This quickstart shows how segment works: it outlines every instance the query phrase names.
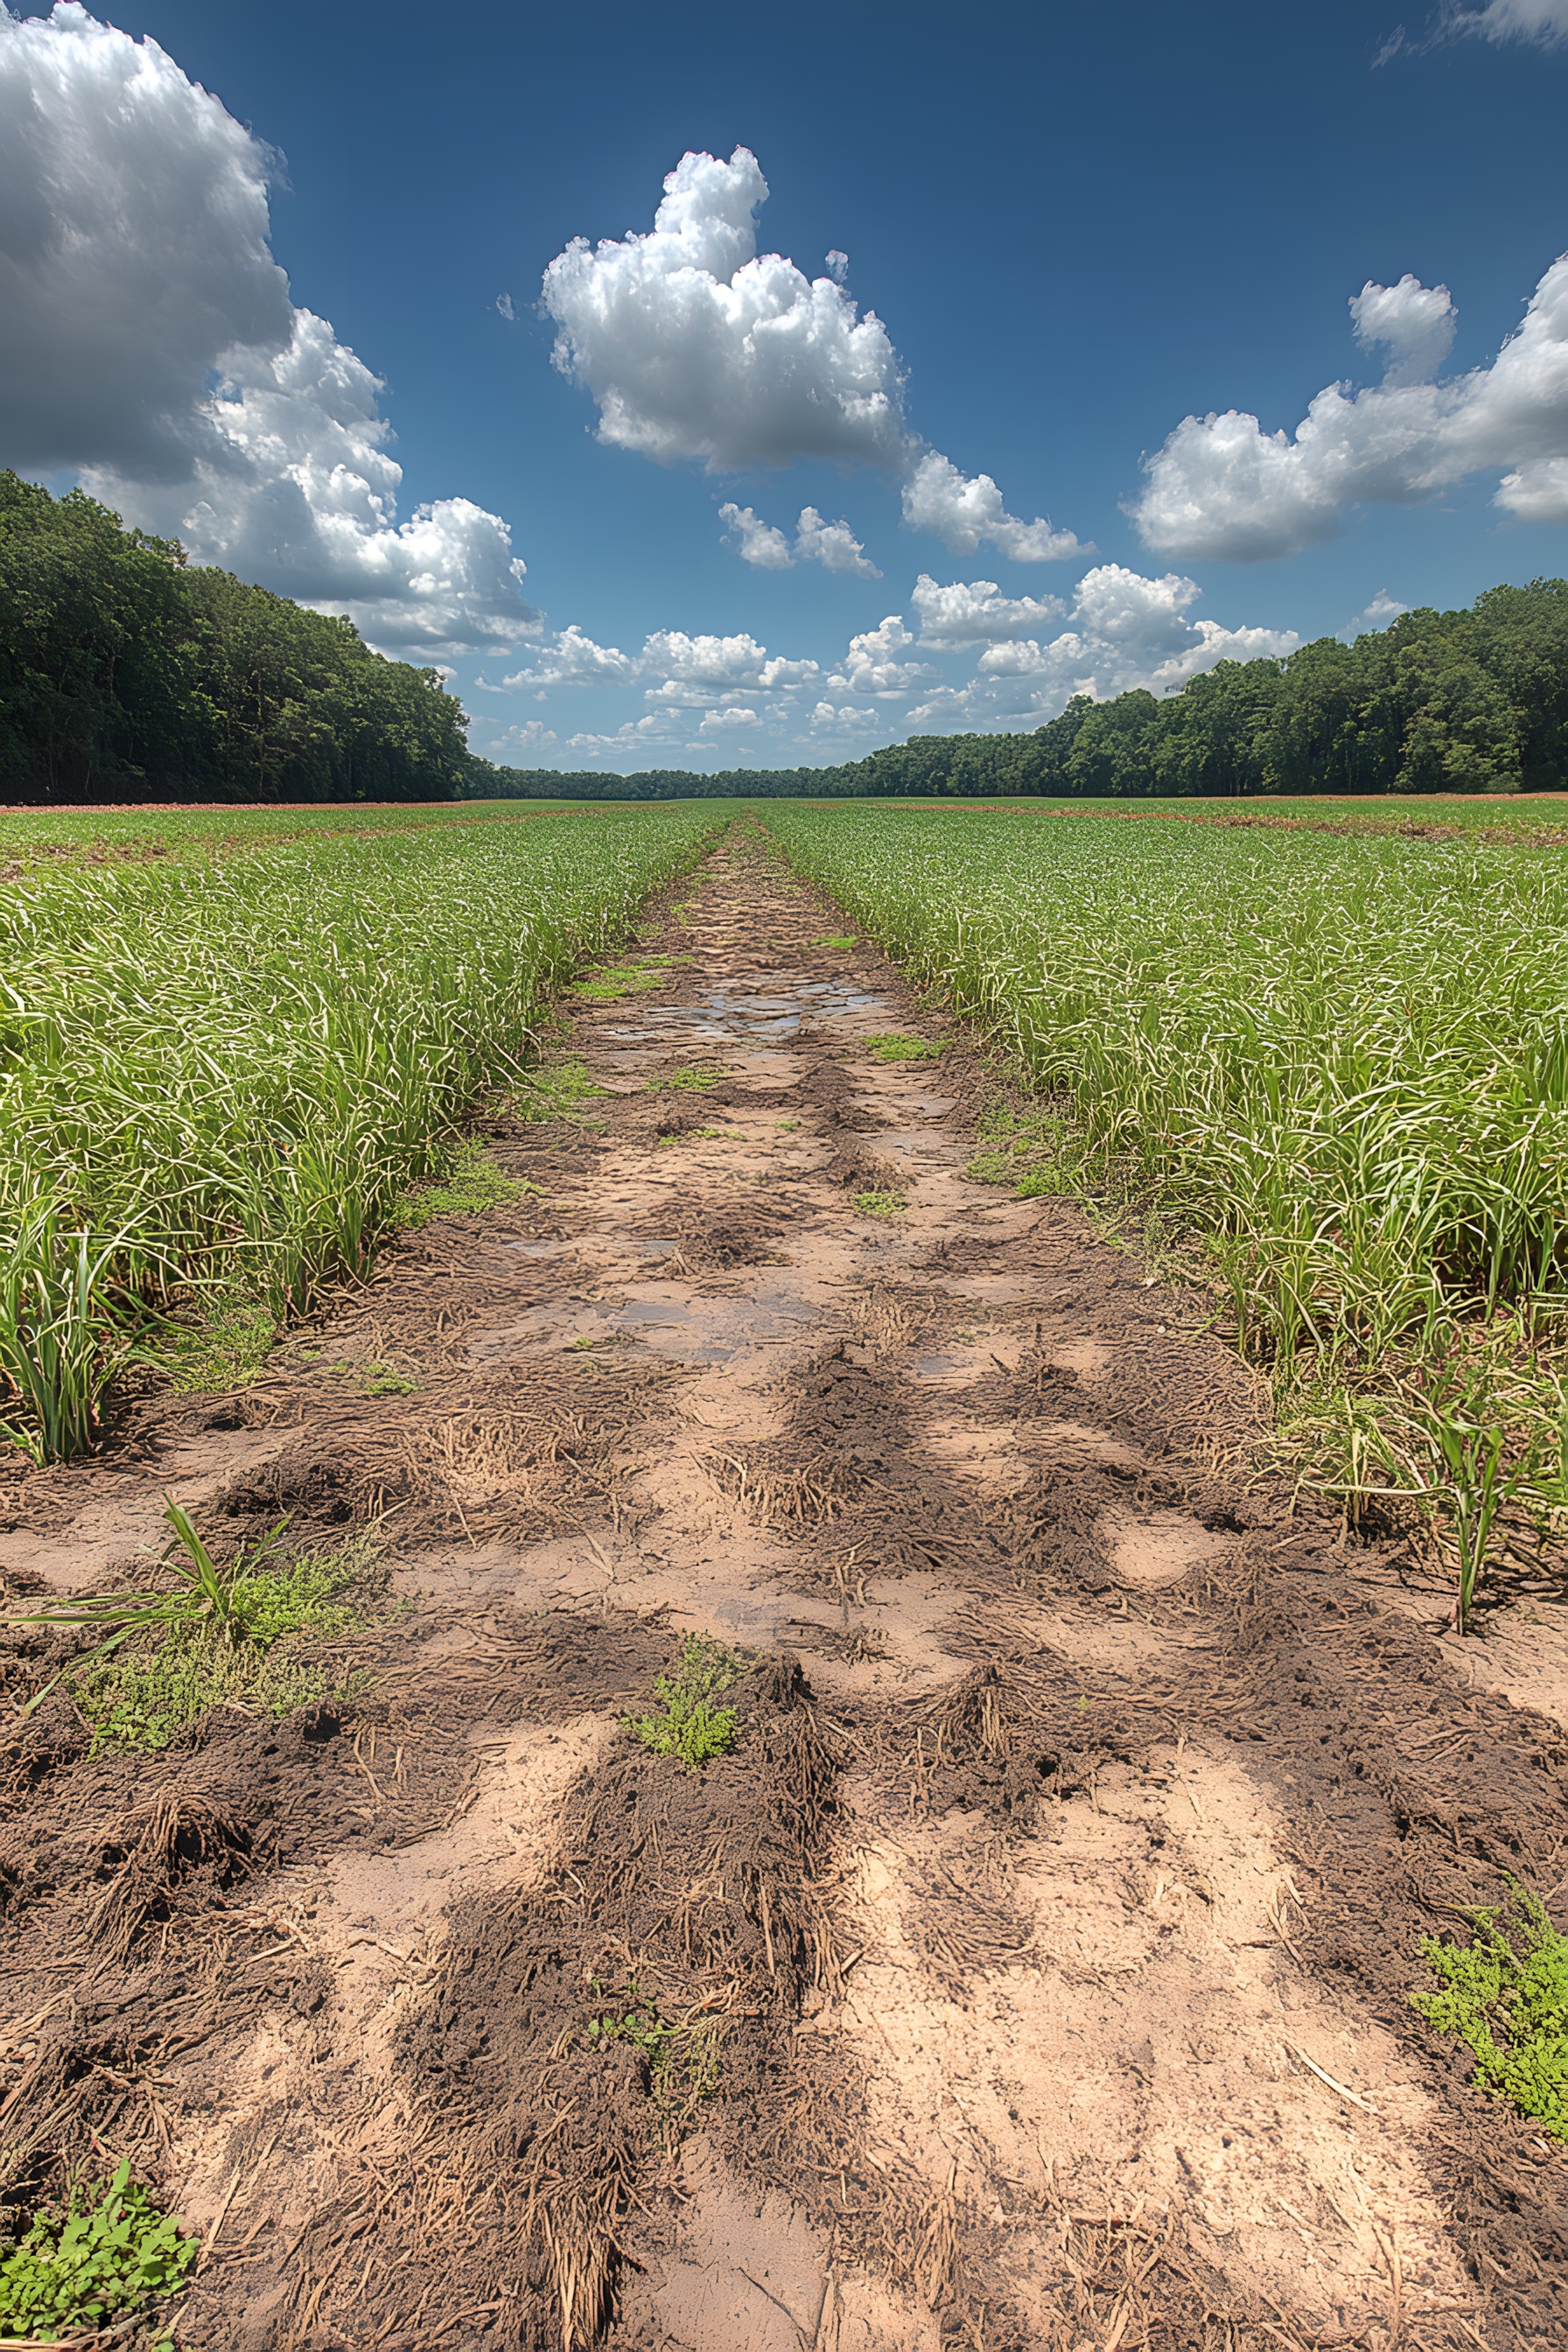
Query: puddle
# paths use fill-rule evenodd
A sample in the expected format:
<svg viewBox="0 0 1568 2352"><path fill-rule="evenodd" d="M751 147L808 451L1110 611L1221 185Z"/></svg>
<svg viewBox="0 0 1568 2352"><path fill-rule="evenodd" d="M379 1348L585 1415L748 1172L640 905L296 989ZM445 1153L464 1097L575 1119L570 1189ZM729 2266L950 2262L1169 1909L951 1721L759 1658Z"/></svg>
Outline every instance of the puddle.
<svg viewBox="0 0 1568 2352"><path fill-rule="evenodd" d="M797 1340L816 1318L816 1309L797 1293L780 1285L763 1287L743 1298L672 1296L628 1297L618 1317L619 1328L652 1349L688 1365L728 1365L757 1349Z"/></svg>

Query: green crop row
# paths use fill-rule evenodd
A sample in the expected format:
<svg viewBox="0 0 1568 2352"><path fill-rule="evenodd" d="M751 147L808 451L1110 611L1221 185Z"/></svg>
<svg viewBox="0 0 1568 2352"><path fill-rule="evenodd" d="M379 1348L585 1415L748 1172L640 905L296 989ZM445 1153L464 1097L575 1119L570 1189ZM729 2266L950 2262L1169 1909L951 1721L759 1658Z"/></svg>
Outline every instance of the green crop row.
<svg viewBox="0 0 1568 2352"><path fill-rule="evenodd" d="M1356 1508L1394 1494L1435 1505L1458 1556L1464 1613L1492 1545L1552 1540L1564 1509L1563 1355L1568 1223L1568 860L1474 842L1254 832L1022 814L1002 824L914 810L767 808L763 819L793 862L1010 1054L1039 1091L1067 1107L1088 1164L1127 1171L1207 1242L1243 1347L1272 1366L1282 1415L1304 1437L1313 1474Z"/></svg>
<svg viewBox="0 0 1568 2352"><path fill-rule="evenodd" d="M619 939L651 887L695 856L715 821L701 805L671 811L542 814L531 822L456 824L253 849L229 860L54 867L11 884L0 900L0 1427L37 1456L62 1457L90 1444L105 1389L157 1319L198 1296L242 1289L278 1319L307 1304L323 1280L364 1269L408 1184L440 1171L461 1113L523 1055L542 1001L583 956Z"/></svg>

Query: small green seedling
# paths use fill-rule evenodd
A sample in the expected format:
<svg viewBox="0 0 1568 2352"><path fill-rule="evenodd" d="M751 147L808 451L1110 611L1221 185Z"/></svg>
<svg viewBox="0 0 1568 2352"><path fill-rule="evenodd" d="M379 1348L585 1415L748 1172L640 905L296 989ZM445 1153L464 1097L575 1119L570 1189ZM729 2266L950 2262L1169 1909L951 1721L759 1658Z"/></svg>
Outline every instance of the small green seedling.
<svg viewBox="0 0 1568 2352"><path fill-rule="evenodd" d="M1413 1991L1410 2004L1440 2032L1455 2034L1476 2054L1476 2082L1509 2100L1554 2138L1568 2143L1568 1938L1557 1931L1539 1897L1510 1877L1512 1915L1505 1930L1498 1924L1508 1906L1477 1909L1470 1914L1472 1938L1465 1948L1427 1937L1420 1952L1442 1990Z"/></svg>
<svg viewBox="0 0 1568 2352"><path fill-rule="evenodd" d="M818 939L814 942L816 946L840 952L847 952L854 950L859 943L857 936L826 936Z"/></svg>
<svg viewBox="0 0 1568 2352"><path fill-rule="evenodd" d="M906 1197L900 1192L889 1191L868 1191L853 1195L853 1204L857 1212L864 1215L883 1218L891 1218L902 1213L907 1206Z"/></svg>
<svg viewBox="0 0 1568 2352"><path fill-rule="evenodd" d="M942 1043L914 1036L891 1034L869 1038L868 1043L875 1058L883 1063L939 1059L945 1048Z"/></svg>
<svg viewBox="0 0 1568 2352"><path fill-rule="evenodd" d="M623 1993L608 1997L614 2005L590 2018L585 2030L590 2045L601 2049L613 2042L628 2041L647 2056L654 2071L658 2073L676 2030L662 2019L654 2000L642 1993L634 1976L628 1978ZM590 1977L590 1990L598 1999L605 1999L605 1989L597 1976Z"/></svg>
<svg viewBox="0 0 1568 2352"><path fill-rule="evenodd" d="M795 1119L784 1119L776 1122L777 1132L785 1133L791 1133L798 1130L801 1122Z"/></svg>
<svg viewBox="0 0 1568 2352"><path fill-rule="evenodd" d="M517 1118L531 1124L570 1116L574 1105L584 1099L602 1094L604 1089L590 1078L585 1064L581 1058L570 1058L528 1070L510 1099Z"/></svg>
<svg viewBox="0 0 1568 2352"><path fill-rule="evenodd" d="M685 1066L675 1069L665 1080L651 1082L655 1091L661 1083L674 1089L703 1092L710 1090L721 1082L726 1074L721 1068L711 1066Z"/></svg>
<svg viewBox="0 0 1568 2352"><path fill-rule="evenodd" d="M716 1706L712 1701L746 1671L745 1661L719 1643L693 1634L686 1639L671 1673L656 1676L655 1689L662 1712L643 1717L623 1718L626 1727L654 1753L676 1758L690 1771L697 1771L732 1744L735 1720L734 1709Z"/></svg>
<svg viewBox="0 0 1568 2352"><path fill-rule="evenodd" d="M626 964L614 964L597 967L572 983L573 993L591 1002L610 1002L654 990L663 985L668 974L660 968L668 959L655 958Z"/></svg>
<svg viewBox="0 0 1568 2352"><path fill-rule="evenodd" d="M132 2181L129 2159L121 2161L110 2183L73 2185L63 2206L36 2210L18 2242L8 2246L0 2241L0 2331L7 2340L54 2338L89 2331L93 2337L116 2320L181 2292L200 2248L195 2237L183 2235L174 2218L161 2211L142 2186Z"/></svg>

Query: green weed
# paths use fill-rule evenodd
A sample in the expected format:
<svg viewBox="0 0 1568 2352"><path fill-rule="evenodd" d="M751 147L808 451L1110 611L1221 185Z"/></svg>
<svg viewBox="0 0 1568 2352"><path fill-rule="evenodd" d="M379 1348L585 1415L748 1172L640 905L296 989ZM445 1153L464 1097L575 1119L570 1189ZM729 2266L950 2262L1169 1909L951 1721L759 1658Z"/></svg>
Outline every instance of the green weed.
<svg viewBox="0 0 1568 2352"><path fill-rule="evenodd" d="M418 1185L400 1197L392 1213L391 1223L402 1230L418 1229L437 1215L480 1213L530 1196L542 1196L542 1188L526 1180L509 1177L482 1143L466 1139L454 1148L447 1174L443 1181Z"/></svg>
<svg viewBox="0 0 1568 2352"><path fill-rule="evenodd" d="M668 958L653 957L628 963L599 966L572 983L573 993L591 1002L612 1002L662 987L668 977Z"/></svg>
<svg viewBox="0 0 1568 2352"><path fill-rule="evenodd" d="M706 1636L687 1636L670 1674L656 1676L655 1690L662 1711L643 1717L622 1718L626 1727L654 1753L675 1758L694 1772L731 1746L734 1730L734 1710L714 1706L713 1700L746 1672L746 1662L737 1654Z"/></svg>
<svg viewBox="0 0 1568 2352"><path fill-rule="evenodd" d="M601 1095L605 1090L589 1077L585 1063L581 1058L570 1058L532 1068L523 1073L510 1099L518 1119L530 1123L548 1121L571 1115L574 1107L584 1099Z"/></svg>
<svg viewBox="0 0 1568 2352"><path fill-rule="evenodd" d="M892 1218L901 1213L907 1209L907 1199L902 1193L892 1191L868 1191L853 1195L853 1205L857 1212L864 1215L883 1218Z"/></svg>
<svg viewBox="0 0 1568 2352"><path fill-rule="evenodd" d="M869 1038L868 1042L874 1057L880 1062L889 1064L909 1061L939 1059L945 1048L942 1043L913 1036L891 1034Z"/></svg>
<svg viewBox="0 0 1568 2352"><path fill-rule="evenodd" d="M720 1083L727 1074L722 1068L709 1066L679 1067L666 1077L649 1082L649 1090L658 1092L664 1086L674 1089L703 1092L710 1090Z"/></svg>
<svg viewBox="0 0 1568 2352"><path fill-rule="evenodd" d="M1511 1916L1506 1932L1498 1925L1507 1906L1471 1912L1472 1938L1465 1948L1428 1937L1422 1946L1422 1957L1440 1982L1441 1990L1412 1992L1410 2004L1440 2032L1456 2034L1476 2054L1476 2082L1510 2101L1558 2140L1568 2141L1568 1938L1557 1932L1538 1896L1510 1878Z"/></svg>
<svg viewBox="0 0 1568 2352"><path fill-rule="evenodd" d="M825 936L814 941L814 946L841 952L847 952L855 949L859 943L858 936Z"/></svg>
<svg viewBox="0 0 1568 2352"><path fill-rule="evenodd" d="M611 2042L627 2041L645 2054L657 2073L667 2053L676 2030L662 2019L655 2002L641 1992L635 1977L629 1977L622 1993L609 1996L610 2006L589 2019L585 2031L590 2045L601 2048ZM597 1998L605 1999L605 1990L597 1976L590 1978L590 1990Z"/></svg>
<svg viewBox="0 0 1568 2352"><path fill-rule="evenodd" d="M173 1590L59 1601L10 1618L9 1624L108 1632L84 1656L68 1662L26 1705L28 1713L63 1680L94 1732L94 1751L109 1746L163 1747L191 1730L215 1706L279 1717L326 1696L331 1679L324 1666L302 1654L307 1643L338 1637L356 1622L379 1585L367 1539L326 1557L300 1556L286 1568L264 1565L281 1536L283 1522L260 1542L238 1546L227 1562L217 1562L182 1507L170 1503L165 1516L175 1535L157 1563L176 1578ZM344 1597L360 1587L357 1604Z"/></svg>
<svg viewBox="0 0 1568 2352"><path fill-rule="evenodd" d="M182 2234L177 2221L161 2210L140 2184L132 2182L126 2158L108 2183L75 2184L63 2204L36 2210L19 2240L8 2246L0 2242L0 2329L6 2338L37 2339L98 2332L181 2292L200 2248L197 2238ZM161 2343L157 2352L173 2352L173 2347Z"/></svg>
<svg viewBox="0 0 1568 2352"><path fill-rule="evenodd" d="M177 1394L221 1393L247 1384L263 1376L279 1328L274 1318L263 1305L237 1289L218 1294L201 1324L189 1328L173 1327L166 1336L138 1350L138 1359L163 1375Z"/></svg>

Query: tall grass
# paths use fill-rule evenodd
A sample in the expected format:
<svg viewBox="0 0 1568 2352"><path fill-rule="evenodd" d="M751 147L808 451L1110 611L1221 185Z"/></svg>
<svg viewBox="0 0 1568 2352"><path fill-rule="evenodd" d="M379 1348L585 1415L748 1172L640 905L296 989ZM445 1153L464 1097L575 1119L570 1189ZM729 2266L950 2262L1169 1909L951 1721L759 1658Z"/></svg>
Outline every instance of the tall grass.
<svg viewBox="0 0 1568 2352"><path fill-rule="evenodd" d="M41 1459L78 1453L91 1442L105 1391L151 1322L201 1286L242 1285L279 1319L308 1304L326 1278L363 1271L405 1187L437 1171L462 1110L521 1055L542 1001L579 959L619 938L652 886L694 856L715 820L701 805L668 811L542 814L529 824L480 824L258 849L214 864L60 867L12 883L0 904L0 1429Z"/></svg>
<svg viewBox="0 0 1568 2352"><path fill-rule="evenodd" d="M1568 870L1562 855L1475 844L1057 820L1043 812L1001 820L865 808L767 810L766 822L793 860L1012 1055L1039 1089L1068 1102L1090 1157L1130 1163L1210 1242L1241 1346L1272 1364L1283 1409L1311 1427L1320 1472L1354 1507L1382 1494L1438 1503L1456 1536L1468 1604L1493 1533L1524 1517L1548 1540L1564 1507L1563 1349L1568 1287Z"/></svg>

